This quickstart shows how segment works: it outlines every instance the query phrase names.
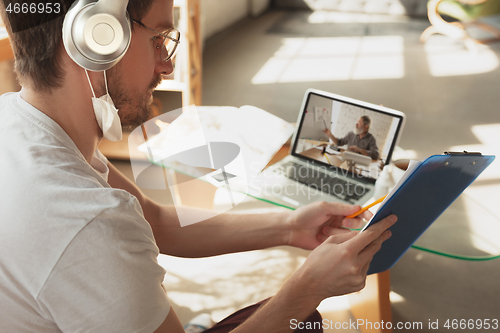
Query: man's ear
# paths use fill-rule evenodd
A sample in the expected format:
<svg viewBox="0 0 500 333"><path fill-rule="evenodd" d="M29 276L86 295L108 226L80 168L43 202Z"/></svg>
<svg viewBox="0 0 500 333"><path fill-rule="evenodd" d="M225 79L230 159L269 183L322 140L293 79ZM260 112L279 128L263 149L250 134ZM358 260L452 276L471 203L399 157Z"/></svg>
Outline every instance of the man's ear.
<svg viewBox="0 0 500 333"><path fill-rule="evenodd" d="M64 81L70 81L79 82L79 84L84 84L88 87L88 83L85 72L82 67L75 63L68 54L63 45L61 40L61 46L59 50L59 59L61 67L64 72Z"/></svg>

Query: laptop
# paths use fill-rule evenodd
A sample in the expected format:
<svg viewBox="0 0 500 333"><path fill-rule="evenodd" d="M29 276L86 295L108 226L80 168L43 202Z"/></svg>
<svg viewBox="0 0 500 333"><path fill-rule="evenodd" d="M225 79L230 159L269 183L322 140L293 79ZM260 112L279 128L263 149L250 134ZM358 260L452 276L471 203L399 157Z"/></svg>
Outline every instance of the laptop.
<svg viewBox="0 0 500 333"><path fill-rule="evenodd" d="M290 154L285 158L261 172L252 184L253 194L259 197L283 202L296 207L317 201L340 202L358 205L362 205L373 196L375 184L382 171L391 161L391 157L401 135L405 121L405 116L402 112L315 89L308 89L305 94L297 122L297 126L292 138ZM365 120L367 115L371 124L367 134L361 138L355 134L355 125L362 117L363 125ZM349 144L367 148L363 154L357 152ZM337 140L338 147L325 132L326 127Z"/></svg>

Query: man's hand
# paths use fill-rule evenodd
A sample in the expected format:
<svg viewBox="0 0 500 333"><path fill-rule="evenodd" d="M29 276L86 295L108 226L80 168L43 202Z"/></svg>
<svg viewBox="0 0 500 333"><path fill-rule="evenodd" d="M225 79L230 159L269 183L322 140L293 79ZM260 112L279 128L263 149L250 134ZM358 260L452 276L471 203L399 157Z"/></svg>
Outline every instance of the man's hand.
<svg viewBox="0 0 500 333"><path fill-rule="evenodd" d="M368 211L351 220L344 217L351 214L353 214L362 208L359 206L355 206L339 203L317 202L312 204L302 207L290 214L286 220L289 230L288 245L311 250L317 247L331 235L336 235L350 233L347 228L355 229L363 226L363 219L369 219L372 214Z"/></svg>
<svg viewBox="0 0 500 333"><path fill-rule="evenodd" d="M333 135L329 129L327 128L326 127L323 131L322 129L323 133L324 133L328 136L330 137L333 136Z"/></svg>
<svg viewBox="0 0 500 333"><path fill-rule="evenodd" d="M361 149L356 146L352 145L354 146L349 146L348 149L354 152L361 153Z"/></svg>
<svg viewBox="0 0 500 333"><path fill-rule="evenodd" d="M331 129L325 128L326 129L322 130L334 143L335 144L337 145L338 143L338 139L334 136L330 130Z"/></svg>
<svg viewBox="0 0 500 333"><path fill-rule="evenodd" d="M391 233L387 229L395 223L397 219L395 215L390 215L361 233L353 231L333 235L311 252L304 264L292 277L289 282L293 285L293 289L298 290L309 299L318 302L328 297L337 296L361 290L364 286L369 265L374 255L381 247L382 243L390 237Z"/></svg>

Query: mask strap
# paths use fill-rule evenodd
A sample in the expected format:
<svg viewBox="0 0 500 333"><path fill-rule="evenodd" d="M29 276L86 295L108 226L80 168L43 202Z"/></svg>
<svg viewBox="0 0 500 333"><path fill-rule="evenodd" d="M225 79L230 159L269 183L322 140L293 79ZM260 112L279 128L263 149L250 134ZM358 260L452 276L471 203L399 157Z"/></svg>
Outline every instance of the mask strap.
<svg viewBox="0 0 500 333"><path fill-rule="evenodd" d="M104 76L106 90L106 94L109 94L108 89L106 74L106 73L105 69L103 72Z"/></svg>
<svg viewBox="0 0 500 333"><path fill-rule="evenodd" d="M95 98L96 98L92 85L89 78L88 72L85 68L85 72L90 86L92 93L94 97Z"/></svg>

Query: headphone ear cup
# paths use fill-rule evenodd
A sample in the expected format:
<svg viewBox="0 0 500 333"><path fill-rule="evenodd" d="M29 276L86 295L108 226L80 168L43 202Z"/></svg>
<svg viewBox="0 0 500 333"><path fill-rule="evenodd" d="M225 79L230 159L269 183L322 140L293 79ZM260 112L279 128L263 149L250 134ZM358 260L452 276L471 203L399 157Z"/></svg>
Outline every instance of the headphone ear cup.
<svg viewBox="0 0 500 333"><path fill-rule="evenodd" d="M63 24L63 44L69 56L80 66L86 69L94 71L101 71L106 70L114 66L123 56L129 47L131 36L131 29L129 19L122 1L110 0L102 0L97 2L94 0L78 0L71 7L65 17Z"/></svg>

